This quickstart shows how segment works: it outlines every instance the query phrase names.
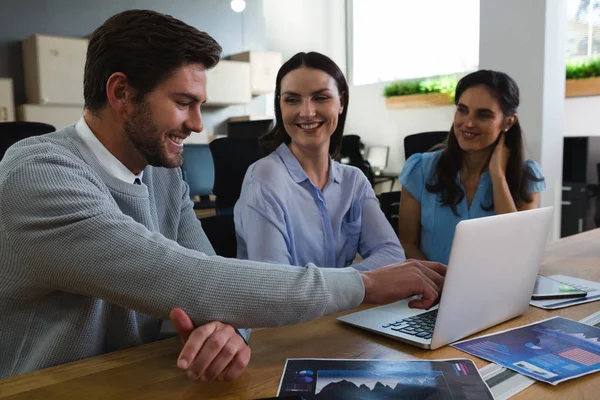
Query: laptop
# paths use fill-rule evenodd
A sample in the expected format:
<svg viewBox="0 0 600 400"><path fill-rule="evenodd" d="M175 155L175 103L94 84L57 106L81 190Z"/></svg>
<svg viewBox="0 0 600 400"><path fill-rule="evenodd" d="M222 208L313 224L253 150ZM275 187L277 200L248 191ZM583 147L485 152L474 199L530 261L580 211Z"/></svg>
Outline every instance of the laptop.
<svg viewBox="0 0 600 400"><path fill-rule="evenodd" d="M520 315L526 311L529 305L553 217L553 206L537 209L462 221L456 227L443 290L439 305L427 310L408 308L408 302L414 297L390 304L346 315L337 319L342 322L387 336L424 349L435 349Z"/></svg>

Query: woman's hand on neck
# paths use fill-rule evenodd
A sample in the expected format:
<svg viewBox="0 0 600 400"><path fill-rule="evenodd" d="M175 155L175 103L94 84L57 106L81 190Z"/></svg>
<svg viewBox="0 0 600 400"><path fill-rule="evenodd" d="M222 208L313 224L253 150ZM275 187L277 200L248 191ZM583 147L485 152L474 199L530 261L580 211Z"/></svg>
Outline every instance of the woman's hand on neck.
<svg viewBox="0 0 600 400"><path fill-rule="evenodd" d="M313 184L321 190L323 190L329 180L329 142L326 146L322 146L318 149L301 147L292 142L288 146L293 155L294 155Z"/></svg>

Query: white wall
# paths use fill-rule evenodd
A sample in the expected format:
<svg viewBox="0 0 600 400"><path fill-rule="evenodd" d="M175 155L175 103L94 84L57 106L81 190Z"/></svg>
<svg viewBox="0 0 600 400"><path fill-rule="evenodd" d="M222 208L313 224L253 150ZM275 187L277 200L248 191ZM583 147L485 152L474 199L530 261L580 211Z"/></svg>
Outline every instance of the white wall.
<svg viewBox="0 0 600 400"><path fill-rule="evenodd" d="M348 114L345 130L345 134L358 134L366 145L385 145L390 147L390 152L387 170L396 172L400 171L404 162L404 153L403 140L405 136L416 133L428 131L449 130L453 119L454 109L453 105L425 108L414 108L398 110L387 110L385 104L385 99L382 94L385 83L377 83L372 85L351 86Z"/></svg>
<svg viewBox="0 0 600 400"><path fill-rule="evenodd" d="M567 98L565 102L564 136L600 136L600 96L589 96L587 97L579 97Z"/></svg>
<svg viewBox="0 0 600 400"><path fill-rule="evenodd" d="M346 71L345 22L345 0L263 0L264 12L266 23L267 41L269 50L282 52L284 62L298 52L318 51L332 58L345 73Z"/></svg>
<svg viewBox="0 0 600 400"><path fill-rule="evenodd" d="M314 50L329 55L345 72L346 62L345 25L345 0L264 0L264 11L266 22L268 49L282 52L285 60L297 52ZM346 134L359 134L366 144L378 144L390 146L389 171L400 171L404 162L403 138L410 134L427 131L449 129L452 122L454 107L449 106L399 110L389 110L385 108L385 100L382 94L385 83L376 83L371 85L351 86L349 111L346 126ZM591 97L569 98L565 100L564 128L564 136L600 136L600 95ZM525 124L524 128L526 133L532 129ZM272 114L272 107L268 107L267 112ZM271 97L267 104L273 102Z"/></svg>

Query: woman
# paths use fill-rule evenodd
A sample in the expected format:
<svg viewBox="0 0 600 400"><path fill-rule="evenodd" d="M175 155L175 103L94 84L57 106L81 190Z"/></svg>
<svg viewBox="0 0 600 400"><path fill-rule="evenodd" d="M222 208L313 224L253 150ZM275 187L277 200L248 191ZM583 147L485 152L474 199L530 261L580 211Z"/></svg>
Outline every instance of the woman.
<svg viewBox="0 0 600 400"><path fill-rule="evenodd" d="M481 70L463 77L457 85L455 97L456 110L453 125L441 151L415 154L408 159L400 175L400 181L403 187L399 216L399 237L408 257L424 260L436 261L447 264L456 225L462 220L538 208L540 192L546 188L540 166L532 160L524 160L523 134L518 120L519 90L516 82L505 73L487 70Z"/></svg>
<svg viewBox="0 0 600 400"><path fill-rule="evenodd" d="M332 160L340 149L349 100L348 85L339 67L330 58L315 52L297 54L283 65L277 75L275 94L275 106L276 124L273 130L261 138L261 148L269 155L249 167L244 180L240 198L236 204L234 213L238 245L238 258L301 266L312 263L322 267L350 267L358 252L362 257L362 261L351 266L359 270L367 270L403 261L405 256L397 237L379 207L378 201L365 175L357 168L341 164Z"/></svg>

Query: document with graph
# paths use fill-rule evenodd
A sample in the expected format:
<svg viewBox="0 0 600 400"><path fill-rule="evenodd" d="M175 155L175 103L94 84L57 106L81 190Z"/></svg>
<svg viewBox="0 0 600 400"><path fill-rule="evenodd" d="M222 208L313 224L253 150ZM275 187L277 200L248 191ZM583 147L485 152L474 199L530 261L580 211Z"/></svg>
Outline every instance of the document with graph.
<svg viewBox="0 0 600 400"><path fill-rule="evenodd" d="M288 359L283 372L278 393L280 397L294 395L305 400L318 399L374 399L411 398L425 398L433 400L470 399L494 399L490 391L473 362L467 359L433 360L376 360L312 359Z"/></svg>
<svg viewBox="0 0 600 400"><path fill-rule="evenodd" d="M600 371L600 328L560 317L552 318L521 327L452 344L453 347L479 357L493 362L535 379L555 385L564 381Z"/></svg>

